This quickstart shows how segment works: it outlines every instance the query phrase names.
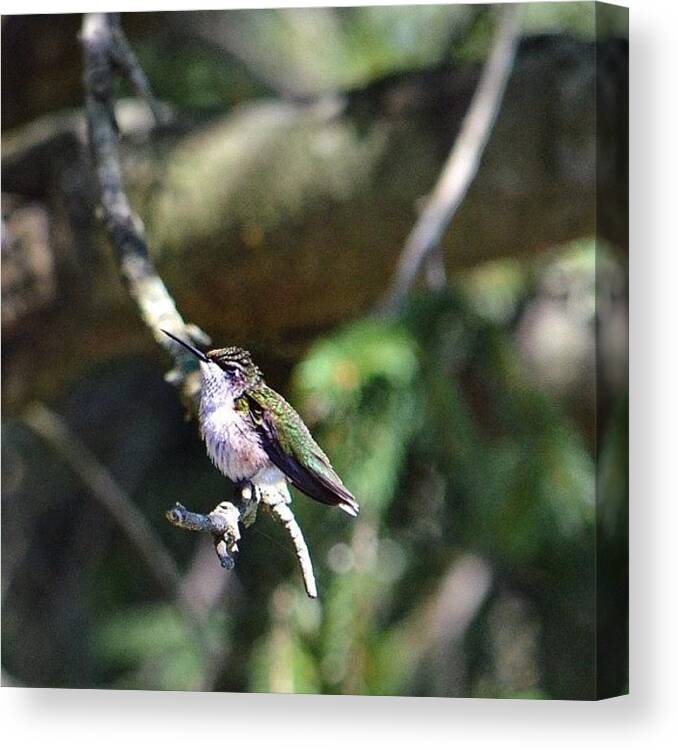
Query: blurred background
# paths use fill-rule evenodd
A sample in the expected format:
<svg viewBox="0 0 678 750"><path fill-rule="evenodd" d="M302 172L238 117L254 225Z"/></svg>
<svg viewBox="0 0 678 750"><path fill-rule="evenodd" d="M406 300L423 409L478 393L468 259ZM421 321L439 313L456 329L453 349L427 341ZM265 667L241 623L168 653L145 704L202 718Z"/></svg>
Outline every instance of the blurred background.
<svg viewBox="0 0 678 750"><path fill-rule="evenodd" d="M174 388L163 380L172 363L148 332L120 281L110 246L99 226L82 109L80 15L16 16L2 18L2 684L31 686L590 699L627 690L627 39L626 18L585 3L528 4L524 7L521 43L499 116L476 178L443 243L443 270L425 274L400 312L387 318L371 314L388 290L405 241L449 153L492 43L497 18L492 6L411 6L125 14L121 23L158 97L167 105L168 121L154 128L149 112L123 84L117 113L127 185L158 267L184 316L208 333L216 346L237 344L250 350L271 384L293 402L362 506L357 521L295 493L294 509L310 547L321 595L317 601L306 598L291 543L265 514L244 535L235 571L221 571L209 540L169 526L163 512L177 501L204 513L231 495L231 486L212 466Z"/></svg>

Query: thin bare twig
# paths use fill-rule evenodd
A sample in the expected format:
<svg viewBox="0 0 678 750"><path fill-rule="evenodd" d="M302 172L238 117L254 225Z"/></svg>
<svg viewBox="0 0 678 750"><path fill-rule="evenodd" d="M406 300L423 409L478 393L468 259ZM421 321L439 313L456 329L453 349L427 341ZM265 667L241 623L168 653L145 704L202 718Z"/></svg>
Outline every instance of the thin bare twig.
<svg viewBox="0 0 678 750"><path fill-rule="evenodd" d="M166 119L166 113L153 94L148 80L137 59L135 54L123 33L120 24L120 18L118 13L110 13L109 17L113 43L111 47L111 54L114 61L134 88L138 96L145 101L152 113L157 125L162 125Z"/></svg>
<svg viewBox="0 0 678 750"><path fill-rule="evenodd" d="M382 306L387 313L400 309L414 283L423 263L439 246L444 233L462 202L477 172L483 152L491 134L512 69L519 38L519 5L508 5L501 8L495 41L453 147L437 181L415 225L407 239L396 270L395 279ZM439 281L439 269L433 276Z"/></svg>

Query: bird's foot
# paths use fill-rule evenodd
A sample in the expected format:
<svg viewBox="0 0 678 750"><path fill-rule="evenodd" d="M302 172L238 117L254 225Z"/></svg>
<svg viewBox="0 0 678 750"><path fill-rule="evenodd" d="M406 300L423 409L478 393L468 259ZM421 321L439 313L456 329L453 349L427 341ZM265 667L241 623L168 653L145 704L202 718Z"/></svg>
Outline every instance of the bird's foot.
<svg viewBox="0 0 678 750"><path fill-rule="evenodd" d="M235 565L234 555L238 550L238 542L241 537L239 529L240 512L232 502L221 502L209 515L212 519L218 522L223 528L222 532L214 535L215 550L221 564L226 569L231 570Z"/></svg>
<svg viewBox="0 0 678 750"><path fill-rule="evenodd" d="M248 528L256 521L258 505L261 499L254 484L244 479L237 487L234 501L240 510L240 520L244 527Z"/></svg>

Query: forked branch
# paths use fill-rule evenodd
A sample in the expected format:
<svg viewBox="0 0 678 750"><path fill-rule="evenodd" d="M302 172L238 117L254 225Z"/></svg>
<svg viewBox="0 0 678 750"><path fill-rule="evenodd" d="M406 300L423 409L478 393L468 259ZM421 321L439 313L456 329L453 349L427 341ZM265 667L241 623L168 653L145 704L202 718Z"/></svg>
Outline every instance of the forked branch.
<svg viewBox="0 0 678 750"><path fill-rule="evenodd" d="M286 500L280 497L273 499L262 497L256 486L245 483L240 489L233 502L222 502L210 513L206 515L189 511L179 503L166 512L166 517L174 526L187 530L209 533L213 536L216 551L223 568L232 569L235 564L234 555L237 551L240 538L239 524L248 527L253 523L260 503L271 512L272 516L287 532L293 544L302 574L305 588L309 597L317 599L317 588L309 551L301 530Z"/></svg>

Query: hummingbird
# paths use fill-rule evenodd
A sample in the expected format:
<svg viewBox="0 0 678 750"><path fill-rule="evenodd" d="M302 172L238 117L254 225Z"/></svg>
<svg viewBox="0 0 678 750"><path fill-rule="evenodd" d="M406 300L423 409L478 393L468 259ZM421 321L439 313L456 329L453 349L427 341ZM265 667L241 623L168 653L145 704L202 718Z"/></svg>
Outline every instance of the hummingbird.
<svg viewBox="0 0 678 750"><path fill-rule="evenodd" d="M254 363L249 352L234 346L212 350L205 353L168 331L162 330L166 335L188 350L198 359L201 373L201 390L199 412L200 430L210 461L234 483L248 482L264 490L284 488L285 502L289 502L288 482L306 495L324 504L337 506L353 517L358 515L359 507L354 497L344 484L296 411L282 396L266 384L262 372Z"/></svg>

